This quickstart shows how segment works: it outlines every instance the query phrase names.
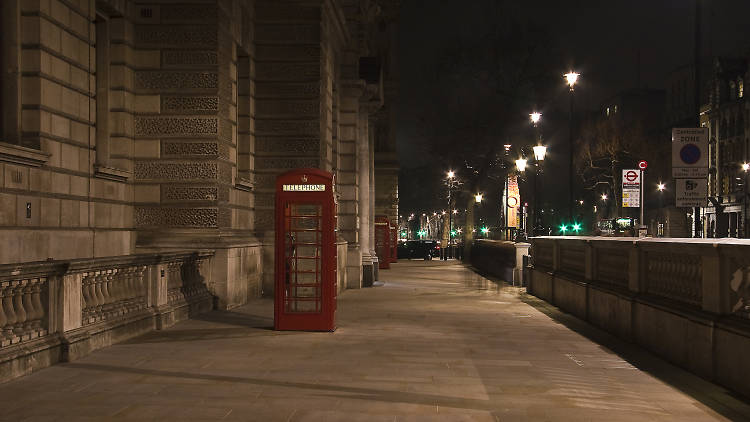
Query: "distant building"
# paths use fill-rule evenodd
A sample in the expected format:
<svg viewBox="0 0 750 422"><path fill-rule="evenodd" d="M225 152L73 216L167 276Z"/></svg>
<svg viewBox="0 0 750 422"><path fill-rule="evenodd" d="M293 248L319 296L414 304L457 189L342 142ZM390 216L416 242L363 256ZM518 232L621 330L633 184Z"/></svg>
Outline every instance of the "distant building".
<svg viewBox="0 0 750 422"><path fill-rule="evenodd" d="M746 125L748 109L748 105L745 100L745 82L748 78L748 58L717 58L713 64L708 82L707 101L701 109L701 125L709 128L709 169L708 188L709 206L704 209L704 234L708 237L746 237L748 228L746 223L745 174L742 169L742 164L747 162L749 132Z"/></svg>

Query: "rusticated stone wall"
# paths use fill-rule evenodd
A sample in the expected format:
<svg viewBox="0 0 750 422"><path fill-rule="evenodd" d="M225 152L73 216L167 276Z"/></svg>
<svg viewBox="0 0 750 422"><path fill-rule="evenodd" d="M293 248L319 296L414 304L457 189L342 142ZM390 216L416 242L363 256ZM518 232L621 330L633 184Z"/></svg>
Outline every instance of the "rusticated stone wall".
<svg viewBox="0 0 750 422"><path fill-rule="evenodd" d="M131 186L128 182L132 169L132 115L127 112L132 74L130 70L142 57L131 54L132 34L128 22L129 4L122 1L107 2L98 17L95 1L64 2L8 0L1 3L3 21L0 27L3 42L2 109L3 128L0 138L0 264L56 259L88 258L132 253L135 239ZM107 20L108 34L96 45L97 20ZM110 105L100 113L96 102L108 96ZM97 77L104 81L106 75L110 83L101 92L97 92ZM106 153L106 160L97 156L97 149ZM97 128L101 128L103 137L98 137Z"/></svg>
<svg viewBox="0 0 750 422"><path fill-rule="evenodd" d="M340 136L339 129L334 130L334 88L337 78L337 53L345 36L341 13L331 1L303 3L282 1L257 0L255 12L255 103L257 107L255 128L256 186L255 228L270 245L274 218L274 183L277 175L291 169L309 167L335 171L338 163L334 155L334 133ZM264 275L264 291L271 292L273 287L273 274L267 271ZM271 267L273 260L273 249L269 246L264 252L264 265Z"/></svg>
<svg viewBox="0 0 750 422"><path fill-rule="evenodd" d="M243 303L250 297L272 292L274 182L277 175L292 168L311 167L332 171L336 176L339 254L340 286L361 287L363 258L373 250L372 244L358 245L364 233L371 231L374 197L371 193L374 131L371 119L383 103L382 80L363 80L358 66L362 56L383 55L369 40L378 21L379 0L57 0L41 1L7 0L0 2L2 48L0 155L0 264L47 260L118 256L192 248L197 244L216 251L211 264L215 282L208 287L226 309Z"/></svg>

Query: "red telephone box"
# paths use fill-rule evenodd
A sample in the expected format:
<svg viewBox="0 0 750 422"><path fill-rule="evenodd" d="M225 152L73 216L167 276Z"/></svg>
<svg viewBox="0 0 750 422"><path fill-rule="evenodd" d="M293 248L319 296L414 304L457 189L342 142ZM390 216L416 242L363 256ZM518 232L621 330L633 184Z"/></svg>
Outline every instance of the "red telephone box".
<svg viewBox="0 0 750 422"><path fill-rule="evenodd" d="M397 255L398 235L398 231L396 227L392 226L390 227L391 239L390 237L391 242L390 245L391 247L391 251L390 262L393 263L397 262Z"/></svg>
<svg viewBox="0 0 750 422"><path fill-rule="evenodd" d="M336 282L335 205L333 191L333 174L318 169L295 169L278 176L276 183L275 222L275 280L274 329L282 330L335 331L335 318L337 289Z"/></svg>
<svg viewBox="0 0 750 422"><path fill-rule="evenodd" d="M390 241L391 237L390 230L390 224L386 216L376 216L375 221L375 233L376 253L378 257L379 269L390 269L391 253Z"/></svg>

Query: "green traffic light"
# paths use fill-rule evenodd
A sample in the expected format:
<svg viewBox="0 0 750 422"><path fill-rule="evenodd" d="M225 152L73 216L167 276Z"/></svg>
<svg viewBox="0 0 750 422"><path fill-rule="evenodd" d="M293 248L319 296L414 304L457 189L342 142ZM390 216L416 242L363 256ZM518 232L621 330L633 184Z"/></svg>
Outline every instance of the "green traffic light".
<svg viewBox="0 0 750 422"><path fill-rule="evenodd" d="M573 229L575 232L579 232L581 229L581 225L577 223L574 223L573 225Z"/></svg>
<svg viewBox="0 0 750 422"><path fill-rule="evenodd" d="M564 233L567 231L567 225L564 224L560 226L560 230L563 234Z"/></svg>
<svg viewBox="0 0 750 422"><path fill-rule="evenodd" d="M454 230L453 230L449 233L451 233L451 236L455 236L456 235L456 231Z"/></svg>
<svg viewBox="0 0 750 422"><path fill-rule="evenodd" d="M481 230L481 231L483 234L487 234L489 231L490 230L486 227L482 227Z"/></svg>

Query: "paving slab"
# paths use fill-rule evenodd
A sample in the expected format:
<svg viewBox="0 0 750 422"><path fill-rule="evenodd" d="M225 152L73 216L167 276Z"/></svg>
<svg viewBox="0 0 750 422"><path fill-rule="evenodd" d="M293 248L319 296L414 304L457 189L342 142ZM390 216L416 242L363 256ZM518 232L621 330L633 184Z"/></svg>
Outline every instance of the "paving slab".
<svg viewBox="0 0 750 422"><path fill-rule="evenodd" d="M455 261L402 261L380 272L381 280L372 288L346 291L339 297L338 328L334 333L273 332L273 302L262 298L235 310L213 312L96 352L77 361L52 367L0 386L0 420L25 421L194 421L205 420L254 421L702 421L749 420L750 405L727 391L671 365L630 344L621 341L525 293L524 289L487 279Z"/></svg>

